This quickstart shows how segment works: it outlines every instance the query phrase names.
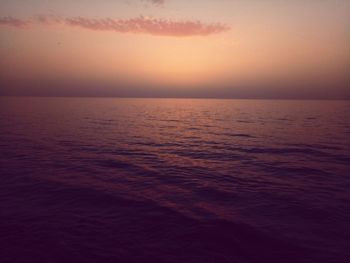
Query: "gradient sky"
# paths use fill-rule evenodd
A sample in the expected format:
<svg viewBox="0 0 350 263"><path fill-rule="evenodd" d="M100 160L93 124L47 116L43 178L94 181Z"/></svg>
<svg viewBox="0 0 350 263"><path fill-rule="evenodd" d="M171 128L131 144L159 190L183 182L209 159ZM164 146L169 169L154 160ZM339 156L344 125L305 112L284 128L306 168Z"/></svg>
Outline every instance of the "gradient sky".
<svg viewBox="0 0 350 263"><path fill-rule="evenodd" d="M0 0L0 95L112 96L161 97L279 98L350 98L347 73L350 63L350 0L311 0L305 1L257 0L68 0Z"/></svg>

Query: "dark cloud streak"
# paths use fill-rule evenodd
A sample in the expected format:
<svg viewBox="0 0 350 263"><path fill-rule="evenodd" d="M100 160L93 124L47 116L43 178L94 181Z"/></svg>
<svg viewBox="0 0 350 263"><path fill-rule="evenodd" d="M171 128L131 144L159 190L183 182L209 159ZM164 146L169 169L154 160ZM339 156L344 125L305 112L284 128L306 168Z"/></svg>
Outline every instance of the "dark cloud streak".
<svg viewBox="0 0 350 263"><path fill-rule="evenodd" d="M161 6L159 5L164 5L165 1L166 0L141 0L144 1L149 2L155 5Z"/></svg>
<svg viewBox="0 0 350 263"><path fill-rule="evenodd" d="M149 18L141 16L136 18L126 19L112 19L110 18L96 19L81 17L69 17L67 18L55 16L40 15L28 20L22 20L17 18L9 17L0 18L0 25L16 27L23 27L34 24L49 25L53 25L60 24L73 27L78 27L91 30L100 31L112 31L120 33L147 34L157 36L190 37L188 36L206 36L221 33L229 30L229 27L223 24L217 23L206 24L199 21L176 21L165 19Z"/></svg>
<svg viewBox="0 0 350 263"><path fill-rule="evenodd" d="M8 26L22 28L27 26L31 24L31 21L29 20L24 20L16 18L9 16L5 17L0 17L0 27L1 25L6 26Z"/></svg>

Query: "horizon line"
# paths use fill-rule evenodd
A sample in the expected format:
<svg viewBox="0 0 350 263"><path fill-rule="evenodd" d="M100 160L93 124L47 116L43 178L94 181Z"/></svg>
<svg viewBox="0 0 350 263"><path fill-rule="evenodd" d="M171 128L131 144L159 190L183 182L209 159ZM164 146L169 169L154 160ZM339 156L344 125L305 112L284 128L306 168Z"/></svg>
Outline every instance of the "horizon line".
<svg viewBox="0 0 350 263"><path fill-rule="evenodd" d="M273 100L296 101L350 101L350 98L286 98L280 97L282 98L273 98L251 97L246 97L238 98L230 97L226 98L222 97L189 97L174 96L172 97L160 96L156 97L152 96L148 97L144 96L143 97L133 96L95 96L69 95L52 95L54 96L46 95L0 95L1 98L7 97L16 98L70 98L75 99L73 98L80 99L121 99L178 99L201 100Z"/></svg>

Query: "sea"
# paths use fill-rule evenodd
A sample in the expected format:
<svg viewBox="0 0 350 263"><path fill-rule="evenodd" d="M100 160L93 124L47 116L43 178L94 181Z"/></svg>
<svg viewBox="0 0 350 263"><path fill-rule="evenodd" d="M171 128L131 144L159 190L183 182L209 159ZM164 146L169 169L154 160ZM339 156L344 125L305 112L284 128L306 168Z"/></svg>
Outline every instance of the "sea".
<svg viewBox="0 0 350 263"><path fill-rule="evenodd" d="M28 97L0 97L0 261L4 263L121 263L148 262L161 263L214 262L255 263L259 262L300 263L350 263L350 101L179 99L64 98Z"/></svg>

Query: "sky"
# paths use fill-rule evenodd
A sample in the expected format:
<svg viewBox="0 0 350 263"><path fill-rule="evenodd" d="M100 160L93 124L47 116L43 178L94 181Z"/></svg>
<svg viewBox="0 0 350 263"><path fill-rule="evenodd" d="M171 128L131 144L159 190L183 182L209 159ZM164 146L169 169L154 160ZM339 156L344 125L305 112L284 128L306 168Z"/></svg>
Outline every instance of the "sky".
<svg viewBox="0 0 350 263"><path fill-rule="evenodd" d="M299 0L293 1L273 0L65 0L0 0L0 95L79 96L165 97L261 98L342 99L350 98L349 78L347 72L350 65L350 0Z"/></svg>

